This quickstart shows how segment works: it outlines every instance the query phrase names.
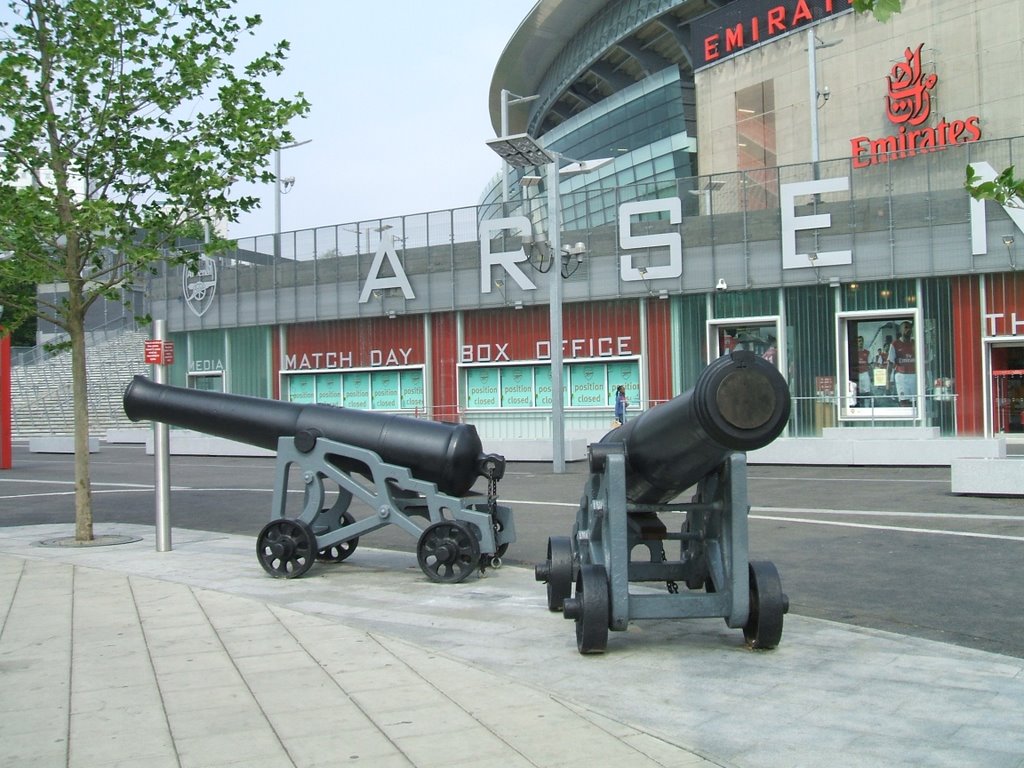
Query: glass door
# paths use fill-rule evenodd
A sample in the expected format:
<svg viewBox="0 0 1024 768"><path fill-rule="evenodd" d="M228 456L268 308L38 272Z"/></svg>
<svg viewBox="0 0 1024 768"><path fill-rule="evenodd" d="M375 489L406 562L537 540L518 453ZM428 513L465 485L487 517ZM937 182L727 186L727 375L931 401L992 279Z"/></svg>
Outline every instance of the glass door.
<svg viewBox="0 0 1024 768"><path fill-rule="evenodd" d="M991 421L995 435L1018 435L1024 438L1024 345L993 345L991 349L991 366L992 408Z"/></svg>

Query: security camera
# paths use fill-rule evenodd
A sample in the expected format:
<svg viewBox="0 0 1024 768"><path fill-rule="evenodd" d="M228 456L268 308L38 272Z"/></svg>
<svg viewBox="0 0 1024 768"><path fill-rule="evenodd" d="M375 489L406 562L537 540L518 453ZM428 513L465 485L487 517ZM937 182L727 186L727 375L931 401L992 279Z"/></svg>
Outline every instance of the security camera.
<svg viewBox="0 0 1024 768"><path fill-rule="evenodd" d="M717 283L715 289L719 292L723 292L727 290L728 286L725 280L720 278Z"/></svg>

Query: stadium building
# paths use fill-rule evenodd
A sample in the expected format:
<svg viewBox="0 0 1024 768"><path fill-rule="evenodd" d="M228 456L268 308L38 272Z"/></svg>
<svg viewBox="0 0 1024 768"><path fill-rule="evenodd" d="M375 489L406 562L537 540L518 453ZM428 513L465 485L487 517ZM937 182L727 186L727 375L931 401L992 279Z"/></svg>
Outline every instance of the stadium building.
<svg viewBox="0 0 1024 768"><path fill-rule="evenodd" d="M749 349L773 361L788 380L794 400L788 436L798 439L875 426L989 440L1024 432L1024 245L1024 209L973 201L963 187L968 164L987 177L1018 161L1024 122L1024 7L1016 0L910 0L888 24L854 13L848 0L541 0L512 36L496 65L488 102L495 135L490 143L508 162L486 188L478 205L239 240L236 251L202 261L196 273L168 270L147 287L154 317L165 318L177 352L168 380L184 386L466 421L513 458L551 458L553 432L564 431L566 458L581 458L586 444L609 429L615 386L625 384L633 413L685 391L708 361L730 349ZM560 338L563 364L552 385L552 338ZM561 404L552 400L561 378Z"/></svg>

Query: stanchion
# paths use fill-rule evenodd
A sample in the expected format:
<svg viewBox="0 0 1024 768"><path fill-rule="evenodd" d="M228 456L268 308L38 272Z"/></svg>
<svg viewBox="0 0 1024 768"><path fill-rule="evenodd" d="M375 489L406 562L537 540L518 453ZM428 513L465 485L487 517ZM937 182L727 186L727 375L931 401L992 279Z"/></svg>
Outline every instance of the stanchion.
<svg viewBox="0 0 1024 768"><path fill-rule="evenodd" d="M0 469L10 469L12 465L12 386L10 336L2 334L4 329L0 326Z"/></svg>
<svg viewBox="0 0 1024 768"><path fill-rule="evenodd" d="M153 421L155 476L155 507L156 551L165 552L172 550L170 512L169 426L165 423ZM153 322L155 342L151 347L152 353L147 350L147 359L153 362L153 380L161 385L166 383L166 365L173 361L173 353L168 361L166 338L166 320L158 319Z"/></svg>

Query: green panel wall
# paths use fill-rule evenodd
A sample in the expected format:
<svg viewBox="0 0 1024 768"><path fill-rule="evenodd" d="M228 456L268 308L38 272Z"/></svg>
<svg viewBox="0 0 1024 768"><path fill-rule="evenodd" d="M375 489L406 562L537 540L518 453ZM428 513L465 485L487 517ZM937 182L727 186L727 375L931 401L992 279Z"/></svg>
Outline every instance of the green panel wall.
<svg viewBox="0 0 1024 768"><path fill-rule="evenodd" d="M245 327L227 330L227 338L229 351L230 388L232 393L262 397L272 397L270 374L271 340L269 327Z"/></svg>

